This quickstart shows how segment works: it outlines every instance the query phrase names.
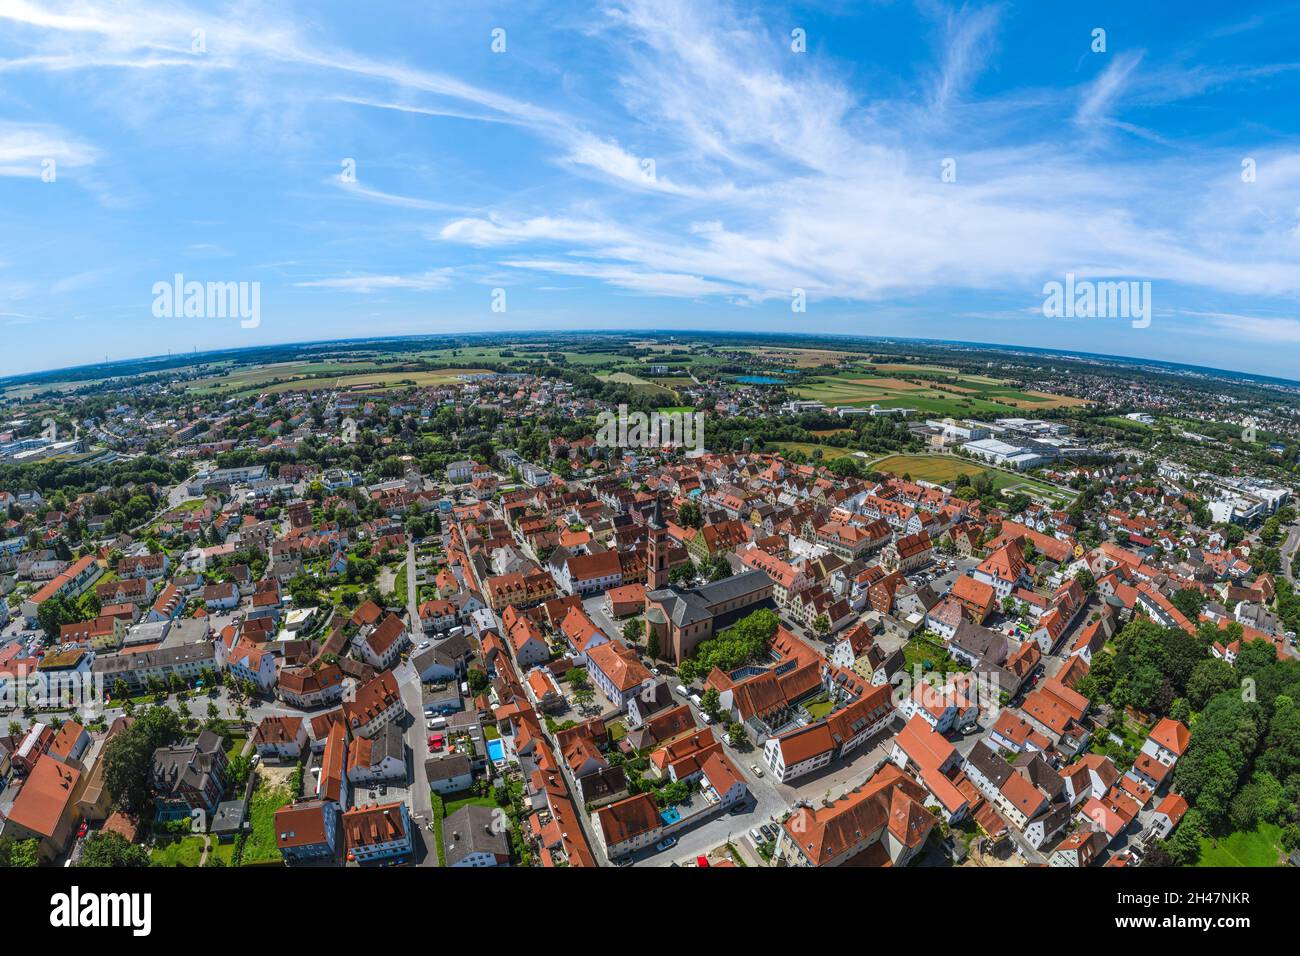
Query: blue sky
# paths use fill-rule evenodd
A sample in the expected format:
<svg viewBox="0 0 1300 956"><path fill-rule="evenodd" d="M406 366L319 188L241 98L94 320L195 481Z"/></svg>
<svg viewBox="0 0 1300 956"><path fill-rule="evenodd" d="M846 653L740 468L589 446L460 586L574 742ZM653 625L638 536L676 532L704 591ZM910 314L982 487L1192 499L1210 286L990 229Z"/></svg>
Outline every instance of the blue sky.
<svg viewBox="0 0 1300 956"><path fill-rule="evenodd" d="M671 328L864 333L1069 348L1190 362L1300 379L1300 5L1041 3L842 2L746 5L684 0L606 2L203 4L0 0L0 375L164 352L356 336L506 329ZM1044 318L1043 284L1066 277L1151 281L1154 320ZM260 283L260 325L244 329L236 318L155 318L153 286L180 273L189 281ZM791 312L792 289L805 290L807 311ZM493 312L493 289L505 289L506 312ZM1092 52L1094 29L1105 30L1105 52ZM955 182L942 178L945 159L955 160ZM806 36L806 51L793 51L793 30Z"/></svg>

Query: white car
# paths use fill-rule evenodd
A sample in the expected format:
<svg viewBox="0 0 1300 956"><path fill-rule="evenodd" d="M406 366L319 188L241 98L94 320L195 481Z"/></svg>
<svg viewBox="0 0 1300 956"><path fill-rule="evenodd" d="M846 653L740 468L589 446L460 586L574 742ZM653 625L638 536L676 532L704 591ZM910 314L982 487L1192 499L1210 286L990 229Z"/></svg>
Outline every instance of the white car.
<svg viewBox="0 0 1300 956"><path fill-rule="evenodd" d="M764 771L759 765L755 763L750 765L750 768L756 777L761 778L764 776Z"/></svg>

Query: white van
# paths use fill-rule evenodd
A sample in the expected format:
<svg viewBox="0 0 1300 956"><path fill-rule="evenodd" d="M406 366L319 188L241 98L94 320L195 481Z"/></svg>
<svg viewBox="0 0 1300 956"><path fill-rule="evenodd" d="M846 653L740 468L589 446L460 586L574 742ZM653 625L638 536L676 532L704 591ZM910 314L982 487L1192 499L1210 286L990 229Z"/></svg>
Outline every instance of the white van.
<svg viewBox="0 0 1300 956"><path fill-rule="evenodd" d="M446 728L448 724L447 718L443 716L437 716L428 719L427 724L427 728L430 730L441 730Z"/></svg>

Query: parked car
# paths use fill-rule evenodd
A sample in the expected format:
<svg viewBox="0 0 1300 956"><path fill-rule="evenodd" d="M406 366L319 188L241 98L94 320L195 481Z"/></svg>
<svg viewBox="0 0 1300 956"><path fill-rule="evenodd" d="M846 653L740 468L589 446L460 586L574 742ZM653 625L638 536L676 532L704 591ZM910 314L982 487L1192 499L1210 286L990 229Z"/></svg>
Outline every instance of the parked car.
<svg viewBox="0 0 1300 956"><path fill-rule="evenodd" d="M674 846L677 842L677 838L673 836L669 836L657 843L655 848L657 852L662 852Z"/></svg>
<svg viewBox="0 0 1300 956"><path fill-rule="evenodd" d="M750 769L756 777L761 778L765 775L762 767L755 763L750 765Z"/></svg>
<svg viewBox="0 0 1300 956"><path fill-rule="evenodd" d="M760 828L761 831L768 840L775 841L778 834L776 828L769 824L763 824Z"/></svg>
<svg viewBox="0 0 1300 956"><path fill-rule="evenodd" d="M760 844L766 841L763 834L758 828L751 828L749 831L749 835L755 844Z"/></svg>

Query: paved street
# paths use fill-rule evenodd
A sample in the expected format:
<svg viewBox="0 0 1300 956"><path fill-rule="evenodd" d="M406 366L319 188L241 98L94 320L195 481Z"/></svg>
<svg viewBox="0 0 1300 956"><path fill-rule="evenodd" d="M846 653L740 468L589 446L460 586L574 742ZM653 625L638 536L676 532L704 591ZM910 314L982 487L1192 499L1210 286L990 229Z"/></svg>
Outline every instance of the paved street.
<svg viewBox="0 0 1300 956"><path fill-rule="evenodd" d="M1288 528L1286 537L1281 547L1281 565L1284 576L1294 583L1295 581L1293 562L1298 548L1300 548L1300 525L1293 525Z"/></svg>
<svg viewBox="0 0 1300 956"><path fill-rule="evenodd" d="M409 774L410 783L408 807L423 839L432 840L432 834L427 831L426 826L432 819L432 804L425 763L429 756L422 701L422 690L418 673L408 660L394 668L393 672L398 681L404 707L407 711L405 739L412 765ZM436 866L436 855L425 854L419 865Z"/></svg>

